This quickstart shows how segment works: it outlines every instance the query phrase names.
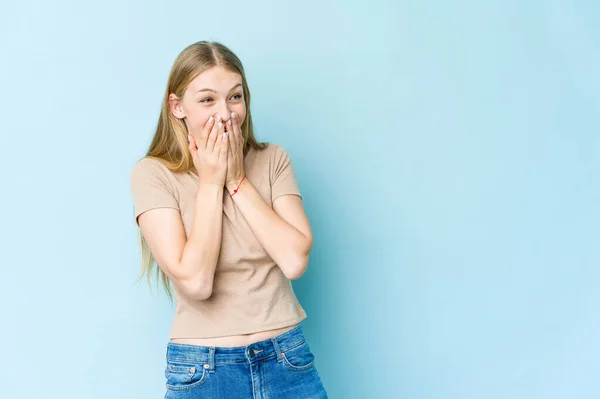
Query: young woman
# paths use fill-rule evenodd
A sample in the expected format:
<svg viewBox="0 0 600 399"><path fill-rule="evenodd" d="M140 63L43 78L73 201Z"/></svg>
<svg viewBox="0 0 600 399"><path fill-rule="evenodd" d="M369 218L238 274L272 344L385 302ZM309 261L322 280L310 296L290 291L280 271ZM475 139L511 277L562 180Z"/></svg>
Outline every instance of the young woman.
<svg viewBox="0 0 600 399"><path fill-rule="evenodd" d="M250 108L250 94L242 63L226 46L215 42L198 42L184 49L175 61L170 74L155 135L145 157L135 164L129 179L142 243L143 271L150 278L154 263L169 296L172 288L177 305L166 351L166 398L219 398L232 399L255 398L328 398L314 363L315 359L299 324L306 316L294 293L290 280L301 278L307 267L313 238L289 156L280 145L259 143L254 136Z"/></svg>

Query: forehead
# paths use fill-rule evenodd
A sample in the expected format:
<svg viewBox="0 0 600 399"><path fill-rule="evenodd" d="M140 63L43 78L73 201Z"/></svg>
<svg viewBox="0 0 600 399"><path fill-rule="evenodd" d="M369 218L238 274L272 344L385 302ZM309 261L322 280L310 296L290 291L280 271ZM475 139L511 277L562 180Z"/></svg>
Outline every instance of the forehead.
<svg viewBox="0 0 600 399"><path fill-rule="evenodd" d="M236 85L242 83L241 75L237 73L228 70L222 67L218 66L209 69L203 72L190 82L189 88L192 90L199 90L207 88L217 91L227 91Z"/></svg>

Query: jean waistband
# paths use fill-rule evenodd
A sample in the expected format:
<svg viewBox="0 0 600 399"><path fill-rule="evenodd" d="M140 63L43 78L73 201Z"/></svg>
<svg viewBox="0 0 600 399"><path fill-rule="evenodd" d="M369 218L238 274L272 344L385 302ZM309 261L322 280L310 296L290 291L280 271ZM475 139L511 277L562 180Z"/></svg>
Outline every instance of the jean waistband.
<svg viewBox="0 0 600 399"><path fill-rule="evenodd" d="M204 364L213 369L215 364L232 363L246 361L254 361L275 355L279 360L281 357L281 353L299 346L305 342L305 337L301 325L297 325L296 327L274 337L247 345L235 347L204 346L169 342L167 346L167 351L166 355L167 361L194 364Z"/></svg>

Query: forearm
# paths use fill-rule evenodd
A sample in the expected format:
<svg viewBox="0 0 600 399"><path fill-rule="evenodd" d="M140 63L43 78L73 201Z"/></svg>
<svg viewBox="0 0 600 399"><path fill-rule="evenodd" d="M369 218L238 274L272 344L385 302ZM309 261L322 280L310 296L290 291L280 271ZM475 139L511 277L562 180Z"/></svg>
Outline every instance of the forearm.
<svg viewBox="0 0 600 399"><path fill-rule="evenodd" d="M222 232L223 198L224 191L222 186L206 184L200 184L196 197L193 221L190 233L184 248L180 264L182 274L186 276L196 299L205 299L211 295L214 275L220 252Z"/></svg>
<svg viewBox="0 0 600 399"><path fill-rule="evenodd" d="M282 270L287 277L291 279L298 278L305 271L308 261L309 253L313 242L298 230L283 219L265 202L251 182L244 179L238 191L232 198L235 204L246 220L258 241L274 261ZM227 187L231 195L236 187Z"/></svg>

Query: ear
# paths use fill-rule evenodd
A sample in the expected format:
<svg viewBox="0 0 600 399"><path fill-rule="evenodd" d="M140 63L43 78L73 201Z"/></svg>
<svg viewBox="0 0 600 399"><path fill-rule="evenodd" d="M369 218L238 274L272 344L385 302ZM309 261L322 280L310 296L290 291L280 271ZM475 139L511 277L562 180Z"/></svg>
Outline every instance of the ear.
<svg viewBox="0 0 600 399"><path fill-rule="evenodd" d="M186 116L182 106L181 101L175 94L171 93L169 96L169 104L171 112L175 117L179 119L183 119Z"/></svg>

